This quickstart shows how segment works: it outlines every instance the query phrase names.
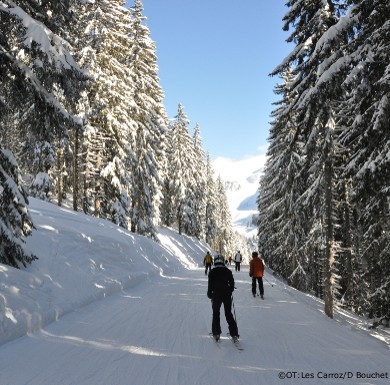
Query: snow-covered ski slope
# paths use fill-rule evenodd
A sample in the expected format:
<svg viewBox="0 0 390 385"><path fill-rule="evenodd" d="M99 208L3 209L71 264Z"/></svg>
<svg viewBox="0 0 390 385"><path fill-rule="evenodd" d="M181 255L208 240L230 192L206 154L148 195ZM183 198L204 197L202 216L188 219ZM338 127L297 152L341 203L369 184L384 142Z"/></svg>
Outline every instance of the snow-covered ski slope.
<svg viewBox="0 0 390 385"><path fill-rule="evenodd" d="M252 297L247 267L234 274L237 289L234 293L234 302L243 351L238 351L226 336L227 326L222 312L222 329L225 334L218 345L209 338L211 326L211 305L206 296L207 279L202 268L195 267L202 262L205 245L186 237L179 237L173 230L161 229L159 245L143 237L135 236L106 222L32 200L32 214L38 230L27 243L41 258L25 271L19 271L0 265L0 326L3 343L0 347L0 385L157 385L299 384L388 384L390 373L389 345L384 332L374 337L361 328L364 322L351 314L338 312L334 321L323 315L323 304L318 300L289 288L269 274L265 283L265 300ZM19 339L24 329L31 331Z"/></svg>

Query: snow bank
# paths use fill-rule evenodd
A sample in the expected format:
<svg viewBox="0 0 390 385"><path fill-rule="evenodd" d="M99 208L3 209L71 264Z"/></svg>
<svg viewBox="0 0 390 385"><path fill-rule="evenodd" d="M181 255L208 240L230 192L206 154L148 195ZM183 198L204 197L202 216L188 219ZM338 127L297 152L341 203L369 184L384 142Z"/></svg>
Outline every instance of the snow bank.
<svg viewBox="0 0 390 385"><path fill-rule="evenodd" d="M32 236L27 239L27 249L40 258L23 271L0 264L0 344L35 331L56 320L66 313L117 292L136 285L157 275L170 274L181 269L191 268L202 262L204 253L207 248L206 244L185 236L180 236L173 230L161 228L158 237L160 244L145 237L133 234L109 222L69 210L35 199L30 199L30 212L36 228Z"/></svg>

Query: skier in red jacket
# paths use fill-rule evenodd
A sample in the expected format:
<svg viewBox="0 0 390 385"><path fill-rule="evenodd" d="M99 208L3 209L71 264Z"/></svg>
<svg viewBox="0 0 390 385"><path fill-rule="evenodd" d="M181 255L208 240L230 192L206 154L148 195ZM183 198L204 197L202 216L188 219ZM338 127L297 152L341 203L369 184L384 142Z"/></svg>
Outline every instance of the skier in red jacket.
<svg viewBox="0 0 390 385"><path fill-rule="evenodd" d="M256 281L258 282L260 294L261 298L264 299L264 289L263 282L262 278L264 274L264 268L265 270L264 264L261 258L259 258L258 252L252 252L252 259L250 262L249 276L252 277L252 293L255 298L256 294Z"/></svg>

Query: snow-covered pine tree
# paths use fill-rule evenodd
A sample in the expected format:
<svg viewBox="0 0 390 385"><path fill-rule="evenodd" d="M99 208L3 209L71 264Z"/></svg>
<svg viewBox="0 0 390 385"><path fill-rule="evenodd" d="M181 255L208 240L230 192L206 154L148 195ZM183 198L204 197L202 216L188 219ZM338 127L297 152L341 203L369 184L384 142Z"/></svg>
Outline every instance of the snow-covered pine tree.
<svg viewBox="0 0 390 385"><path fill-rule="evenodd" d="M205 191L206 203L205 233L205 239L208 245L212 245L214 240L217 235L217 214L218 216L217 208L218 204L217 199L217 189L214 170L212 164L211 158L209 153L207 153L206 158L206 187Z"/></svg>
<svg viewBox="0 0 390 385"><path fill-rule="evenodd" d="M224 183L219 175L216 181L216 188L214 192L217 204L216 217L216 234L213 240L212 245L214 249L219 251L221 254L226 256L232 250L234 246L233 237L233 232L230 211L225 190Z"/></svg>
<svg viewBox="0 0 390 385"><path fill-rule="evenodd" d="M200 133L200 126L196 124L193 135L194 151L194 183L193 187L194 199L193 205L194 211L193 226L192 233L199 239L204 239L205 233L206 202L206 159L202 144L202 139Z"/></svg>
<svg viewBox="0 0 390 385"><path fill-rule="evenodd" d="M345 220L341 236L344 258L339 263L342 280L341 294L354 309L366 308L379 322L389 323L389 307L383 306L389 299L383 287L388 288L388 244L388 196L388 159L386 155L389 144L389 135L386 129L389 118L388 80L389 76L389 31L388 18L390 14L390 4L385 1L359 1L348 2L349 8L335 26L330 28L317 45L316 51L325 58L319 67L317 83L320 87L335 90L342 84L342 94L336 103L342 107L336 114L338 130L341 129L339 141L345 148L341 177L337 186L343 197L340 201L343 208L342 215ZM365 265L364 279L359 281L359 269ZM370 289L361 291L365 287Z"/></svg>
<svg viewBox="0 0 390 385"><path fill-rule="evenodd" d="M185 192L184 205L185 210L183 217L183 222L184 232L189 235L196 236L199 238L204 235L205 215L205 172L204 174L205 164L204 152L201 146L201 140L200 136L199 125L196 125L195 127L191 145L188 149L187 155L189 168L188 171L188 180Z"/></svg>
<svg viewBox="0 0 390 385"><path fill-rule="evenodd" d="M355 264L362 262L364 282L363 287L367 288L361 297L361 304L354 303L355 307L365 308L366 312L374 318L374 324L390 324L390 267L389 198L390 160L388 154L390 143L389 121L390 117L390 64L390 3L385 0L351 0L352 7L336 31L347 30L350 38L345 49L346 53L343 62L350 72L342 80L346 88L346 101L344 111L348 118L341 138L350 155L344 168L346 177L352 180L352 189L351 200L356 217L353 246L354 250L353 255Z"/></svg>
<svg viewBox="0 0 390 385"><path fill-rule="evenodd" d="M166 161L167 159L166 168L167 170L164 176L162 204L160 208L160 215L161 223L166 226L171 226L175 221L175 211L173 203L173 187L170 181L171 177L170 173L173 148L172 145L172 140L173 135L172 124L168 124L166 135L167 142L166 153Z"/></svg>
<svg viewBox="0 0 390 385"><path fill-rule="evenodd" d="M61 190L64 189L64 197L66 192L72 192L73 208L77 212L81 206L86 213L91 211L86 209L90 200L84 198L84 190L87 172L84 166L84 149L88 154L88 148L86 149L91 128L88 124L88 119L90 110L89 99L89 91L94 80L92 75L89 71L89 64L92 60L94 52L91 46L91 37L89 33L90 22L93 17L92 1L82 1L75 4L71 7L74 17L71 23L67 25L66 31L68 38L72 45L74 58L83 69L83 82L77 87L72 88L77 92L72 99L71 109L79 118L79 124L70 127L69 138L68 142L61 146L57 152L57 186L58 204L61 205L62 201L60 194Z"/></svg>
<svg viewBox="0 0 390 385"><path fill-rule="evenodd" d="M195 204L195 197L194 182L192 178L191 179L185 188L184 195L182 202L180 220L181 226L183 233L189 235L194 236L195 230L195 225L194 221L196 217Z"/></svg>
<svg viewBox="0 0 390 385"><path fill-rule="evenodd" d="M298 131L295 124L294 113L290 105L294 99L291 89L293 78L291 71L287 70L281 76L283 82L275 87L274 93L281 96L280 102L273 103L278 107L272 112L273 119L270 130L269 144L264 172L260 180L258 203L259 214L258 229L259 249L269 266L291 282L295 288L306 290L308 286L307 265L307 259L300 249L306 236L303 226L305 219L302 215L304 211L297 203L297 199L303 192L300 175L304 156L303 151L304 146L302 136Z"/></svg>
<svg viewBox="0 0 390 385"><path fill-rule="evenodd" d="M171 124L172 133L171 134L171 150L169 162L169 174L168 176L170 185L169 189L172 193L175 216L180 235L187 228L190 216L193 215L192 210L189 189L191 185L194 165L192 164L193 144L188 128L190 122L181 104L178 107L178 112Z"/></svg>
<svg viewBox="0 0 390 385"><path fill-rule="evenodd" d="M184 193L182 223L183 232L191 236L195 236L199 238L204 234L205 206L204 196L205 192L205 176L203 172L205 167L203 150L201 146L201 139L198 125L196 125L191 144L186 153L188 167L187 180Z"/></svg>
<svg viewBox="0 0 390 385"><path fill-rule="evenodd" d="M88 108L87 137L88 141L83 144L83 154L88 157L82 161L84 175L90 178L85 183L84 201L94 201L93 213L97 216L104 217L124 227L128 227L128 216L131 192L130 165L134 158L135 138L135 126L130 115L131 109L134 105L133 92L134 88L128 63L128 57L131 46L132 21L130 11L124 8L125 2L120 0L112 1L101 0L94 2L90 2L87 8L88 18L83 21L85 47L79 50L79 58L81 66L88 68L92 81L88 96Z"/></svg>
<svg viewBox="0 0 390 385"><path fill-rule="evenodd" d="M72 171L71 175L73 199L73 210L78 212L80 205L85 213L90 212L90 200L86 197L87 187L86 183L91 164L89 156L90 154L90 148L88 140L90 131L89 132L88 120L89 106L88 93L87 89L80 92L80 97L75 109L81 121L81 125L74 127L71 138L72 146Z"/></svg>
<svg viewBox="0 0 390 385"><path fill-rule="evenodd" d="M131 109L131 115L135 131L135 156L132 160L131 167L132 190L130 215L131 219L131 231L152 236L155 236L155 226L158 222L160 215L159 211L162 197L163 174L165 169L166 126L165 128L166 114L163 102L164 94L159 83L156 50L155 43L151 40L149 29L143 23L146 18L143 15L143 6L141 0L135 0L134 6L130 8L132 15L132 25L131 46L129 54L128 64L134 86L133 95L134 105Z"/></svg>
<svg viewBox="0 0 390 385"><path fill-rule="evenodd" d="M329 21L323 29L311 55L310 62L315 64L317 78L314 86L307 90L308 99L322 107L317 108L317 120L311 135L311 139L306 146L314 149L311 153L314 157L308 156L307 161L313 165L309 170L310 177L313 182L305 194L313 202L308 205L314 209L309 211L314 213L313 217L317 223L310 234L317 232L320 246L322 238L325 252L324 263L324 276L326 313L332 317L332 297L340 298L351 285L352 276L350 258L352 230L349 219L350 209L350 203L348 195L348 180L342 173L347 150L341 146L339 137L345 126L340 118L346 113L342 109L345 91L342 86L349 67L342 63L347 55L348 49L349 33L341 25L345 23L342 17L346 10L346 2L334 2L329 4L329 8L324 8L325 17L329 16ZM344 278L340 287L334 269L333 262L336 255L339 274ZM312 253L314 255L321 255L321 249ZM317 240L314 236L314 241L308 237L311 245ZM321 23L315 28L321 31ZM332 291L334 296L329 296Z"/></svg>
<svg viewBox="0 0 390 385"><path fill-rule="evenodd" d="M80 6L78 19L73 31L75 43L75 57L80 66L85 69L89 78L88 85L85 90L81 92L76 110L82 120L82 125L79 130L75 131L72 139L74 160L73 165L73 207L76 211L81 206L83 211L87 214L94 214L95 210L96 197L95 194L96 190L95 181L100 180L100 160L104 142L101 133L91 125L90 117L98 114L92 109L91 104L96 109L96 102L93 97L93 89L98 86L94 84L98 76L99 71L97 61L97 57L99 50L95 35L98 25L96 14L96 2L82 2Z"/></svg>
<svg viewBox="0 0 390 385"><path fill-rule="evenodd" d="M300 247L302 254L312 258L311 265L324 266L323 276L312 280L315 286L325 284L327 293L334 293L336 284L332 271L333 261L337 251L334 235L335 222L333 193L330 192L336 176L333 166L335 153L329 146L328 139L334 135L333 125L328 124L332 120L332 101L339 100L342 93L341 84L335 84L330 87L324 86L324 81L321 75L327 68L329 59L340 54L338 46L328 45L326 39L329 28L336 24L341 13L338 2L330 0L324 1L320 0L309 2L298 0L292 0L286 4L291 8L285 17L285 31L292 25L295 29L288 40L294 43L296 47L292 52L274 72L275 74L291 68L294 78L291 89L294 98L289 109L294 112L295 125L305 144L303 161L300 173L301 181L300 192L305 191L298 197L297 202L306 215L304 227L308 241ZM333 296L325 295L325 308L328 315L332 318ZM322 202L326 203L324 208Z"/></svg>
<svg viewBox="0 0 390 385"><path fill-rule="evenodd" d="M243 257L243 262L248 263L251 258L251 251L257 249L257 238L253 239L249 239L245 236L233 230L232 241L231 247L225 256L226 257L231 256L233 258L238 250L240 251Z"/></svg>
<svg viewBox="0 0 390 385"><path fill-rule="evenodd" d="M20 155L20 162L22 169L33 174L33 177L39 173L39 181L48 180L54 163L53 156L56 152L56 142L60 143L68 137L68 131L70 126L79 124L79 119L74 115L69 107L74 102L78 81L81 71L71 55L72 47L66 40L66 31L74 16L72 10L75 0L64 0L56 2L38 2L30 0L22 0L17 3L6 0L0 4L1 30L2 37L0 47L2 74L0 81L2 85L0 94L7 94L7 113L12 113L13 126L17 129L18 140L13 143L15 154ZM42 173L47 173L46 177L42 179ZM37 180L35 186L39 189Z"/></svg>
<svg viewBox="0 0 390 385"><path fill-rule="evenodd" d="M0 262L18 268L26 265L37 258L33 254L26 252L24 245L25 241L25 237L31 235L33 224L28 211L28 201L27 196L20 183L19 171L15 159L9 150L5 150L0 146L0 236L1 240L0 247Z"/></svg>

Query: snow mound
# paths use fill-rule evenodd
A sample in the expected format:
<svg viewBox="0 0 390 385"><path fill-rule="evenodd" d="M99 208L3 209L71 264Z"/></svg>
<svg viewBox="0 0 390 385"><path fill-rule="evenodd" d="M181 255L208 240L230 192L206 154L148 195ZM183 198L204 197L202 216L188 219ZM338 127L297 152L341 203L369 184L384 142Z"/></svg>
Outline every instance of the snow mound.
<svg viewBox="0 0 390 385"><path fill-rule="evenodd" d="M35 331L56 320L66 313L117 292L136 285L157 275L164 275L195 267L202 261L207 245L190 237L180 236L173 229L161 228L158 237L159 243L148 238L134 234L105 220L92 217L31 198L30 203L30 212L36 228L32 236L28 237L26 247L39 258L24 270L20 270L0 264L0 344Z"/></svg>

